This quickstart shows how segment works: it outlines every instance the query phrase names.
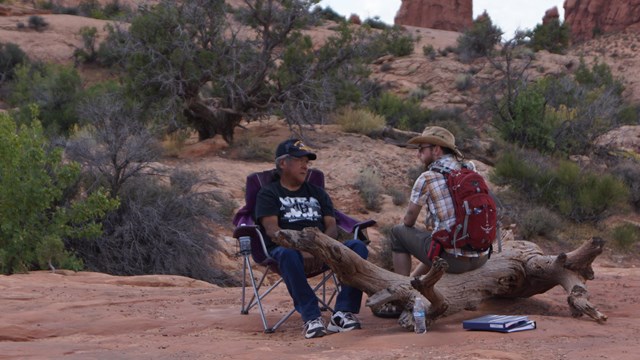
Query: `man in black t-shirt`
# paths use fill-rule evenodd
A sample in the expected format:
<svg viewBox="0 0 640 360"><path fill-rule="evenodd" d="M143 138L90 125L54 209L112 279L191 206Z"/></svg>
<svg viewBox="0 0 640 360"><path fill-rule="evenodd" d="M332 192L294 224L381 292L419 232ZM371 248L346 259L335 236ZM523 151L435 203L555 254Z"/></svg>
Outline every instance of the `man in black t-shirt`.
<svg viewBox="0 0 640 360"><path fill-rule="evenodd" d="M336 298L335 312L332 316L328 328L324 326L316 296L308 282L304 270L304 260L300 251L279 246L270 240L281 229L301 230L307 227L316 227L328 236L336 238L338 234L333 204L328 194L321 188L305 181L311 160L316 160L316 155L298 139L292 139L281 143L276 150L276 168L280 177L275 181L261 188L257 196L255 217L265 237L265 242L270 256L276 260L282 277L294 302L295 309L301 314L304 324L304 337L311 338L323 336L328 332L342 332L361 328L361 324L354 314L358 313L361 305L362 294L360 290L344 285ZM343 243L366 260L369 251L363 242L358 240L350 240Z"/></svg>

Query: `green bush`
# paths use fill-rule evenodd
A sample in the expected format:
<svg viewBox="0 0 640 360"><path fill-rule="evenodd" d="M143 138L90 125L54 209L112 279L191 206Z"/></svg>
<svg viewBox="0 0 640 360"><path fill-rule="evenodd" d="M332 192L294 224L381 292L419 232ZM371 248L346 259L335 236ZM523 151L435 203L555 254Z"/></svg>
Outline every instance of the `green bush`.
<svg viewBox="0 0 640 360"><path fill-rule="evenodd" d="M37 31L42 31L50 25L40 16L36 15L31 15L28 19L28 27Z"/></svg>
<svg viewBox="0 0 640 360"><path fill-rule="evenodd" d="M426 45L428 46L423 46L423 54L431 60L433 60L436 58L437 54L437 53L433 46L431 45Z"/></svg>
<svg viewBox="0 0 640 360"><path fill-rule="evenodd" d="M325 20L337 22L339 23L346 22L346 18L335 11L329 6L325 7L324 9L320 6L316 6L312 11L312 13L319 16L323 19Z"/></svg>
<svg viewBox="0 0 640 360"><path fill-rule="evenodd" d="M375 113L385 117L387 124L394 127L405 130L422 131L429 118L429 109L423 109L415 99L405 100L389 92L384 92L378 97L371 100L368 107Z"/></svg>
<svg viewBox="0 0 640 360"><path fill-rule="evenodd" d="M378 132L384 128L386 122L383 116L377 115L366 109L357 109L347 108L338 112L336 116L336 123L340 125L341 129L346 132L368 135Z"/></svg>
<svg viewBox="0 0 640 360"><path fill-rule="evenodd" d="M87 27L85 26L80 28L79 33L83 41L83 48L76 48L73 53L73 56L77 64L78 63L92 63L97 60L98 54L96 49L97 29L94 27Z"/></svg>
<svg viewBox="0 0 640 360"><path fill-rule="evenodd" d="M66 248L64 242L69 239L88 239L98 237L102 231L101 220L107 212L117 207L119 202L108 198L104 192L98 191L83 199L74 197L73 189L79 179L80 171L79 164L63 160L61 149L52 148L43 135L40 123L34 119L29 126L18 126L7 114L0 114L0 272L4 274L56 267L77 270L82 268L82 261Z"/></svg>
<svg viewBox="0 0 640 360"><path fill-rule="evenodd" d="M458 91L463 91L467 90L471 87L473 83L473 79L471 75L469 74L461 74L456 77L455 82L455 86Z"/></svg>
<svg viewBox="0 0 640 360"><path fill-rule="evenodd" d="M625 249L630 249L635 244L640 243L640 229L638 226L626 223L615 227L613 230L612 236L615 242L620 248Z"/></svg>
<svg viewBox="0 0 640 360"><path fill-rule="evenodd" d="M600 62L596 59L590 70L583 58L580 58L580 63L574 74L577 83L584 86L588 89L601 88L612 88L616 94L620 96L624 90L624 86L620 80L614 78L610 67L605 62Z"/></svg>
<svg viewBox="0 0 640 360"><path fill-rule="evenodd" d="M397 57L407 56L413 53L414 47L416 41L411 34L408 33L398 26L384 29L375 41L379 52L393 55Z"/></svg>
<svg viewBox="0 0 640 360"><path fill-rule="evenodd" d="M17 45L13 43L0 43L0 85L5 81L12 80L15 75L15 68L22 64L26 64L29 60L25 52Z"/></svg>
<svg viewBox="0 0 640 360"><path fill-rule="evenodd" d="M51 65L32 64L17 67L9 102L12 106L19 107L14 117L18 123L28 123L32 120L30 107L33 103L38 106L42 119L42 124L48 134L69 134L74 125L78 124L79 120L76 111L77 100L81 89L81 79L76 70L71 67L51 64Z"/></svg>
<svg viewBox="0 0 640 360"><path fill-rule="evenodd" d="M628 160L624 160L617 164L611 168L611 174L626 184L629 190L629 197L636 210L640 210L640 165L638 161L630 159Z"/></svg>
<svg viewBox="0 0 640 360"><path fill-rule="evenodd" d="M366 18L364 22L362 24L367 25L374 29L385 30L390 28L391 27L381 20L380 21L380 17L376 16L373 18Z"/></svg>
<svg viewBox="0 0 640 360"><path fill-rule="evenodd" d="M474 20L471 28L465 31L457 40L457 53L459 54L461 61L466 62L481 57L489 55L500 41L501 37L503 33L501 29L493 24L491 19L486 11Z"/></svg>
<svg viewBox="0 0 640 360"><path fill-rule="evenodd" d="M557 119L552 116L547 116L546 111L546 101L543 90L539 83L534 83L522 89L514 99L502 99L503 103L511 100L511 106L504 105L500 107L501 112L494 117L493 123L501 136L506 141L527 147L537 149L543 152L551 152L555 149L554 132L557 126Z"/></svg>
<svg viewBox="0 0 640 360"><path fill-rule="evenodd" d="M552 53L562 54L568 48L570 37L570 30L566 23L561 23L557 18L545 24L538 24L531 33L531 40L530 45L534 51L546 50Z"/></svg>
<svg viewBox="0 0 640 360"><path fill-rule="evenodd" d="M527 158L526 153L514 150L505 153L495 166L493 176L494 182L508 184L521 191L532 201L558 212L562 215L577 222L590 221L595 222L599 220L608 212L614 211L627 206L629 192L623 182L616 179L610 174L597 174L581 169L574 163L566 161L560 161L556 164L552 164L550 160L536 163Z"/></svg>

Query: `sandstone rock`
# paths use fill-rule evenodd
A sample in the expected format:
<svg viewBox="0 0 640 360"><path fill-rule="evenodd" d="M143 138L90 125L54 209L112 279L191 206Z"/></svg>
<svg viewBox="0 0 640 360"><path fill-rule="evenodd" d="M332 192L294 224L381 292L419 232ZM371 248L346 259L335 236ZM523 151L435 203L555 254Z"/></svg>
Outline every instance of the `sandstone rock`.
<svg viewBox="0 0 640 360"><path fill-rule="evenodd" d="M396 25L404 25L461 32L466 28L472 26L472 0L458 0L454 1L442 0L402 0L401 7L397 13L394 21Z"/></svg>
<svg viewBox="0 0 640 360"><path fill-rule="evenodd" d="M555 5L553 8L547 10L542 20L542 24L545 25L555 20L559 20L559 13L558 9Z"/></svg>
<svg viewBox="0 0 640 360"><path fill-rule="evenodd" d="M640 126L636 125L626 125L620 127L600 136L595 141L596 145L616 151L628 152L630 154L636 154L636 156L640 155Z"/></svg>
<svg viewBox="0 0 640 360"><path fill-rule="evenodd" d="M590 39L596 35L621 31L626 29L635 30L640 30L640 0L567 0L564 2L565 18L565 22L570 26L573 40L578 41Z"/></svg>

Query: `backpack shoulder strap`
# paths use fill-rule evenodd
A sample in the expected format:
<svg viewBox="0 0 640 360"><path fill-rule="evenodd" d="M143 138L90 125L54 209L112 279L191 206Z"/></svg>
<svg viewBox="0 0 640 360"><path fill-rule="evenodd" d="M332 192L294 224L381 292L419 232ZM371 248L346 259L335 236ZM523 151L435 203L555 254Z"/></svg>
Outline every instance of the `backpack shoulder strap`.
<svg viewBox="0 0 640 360"><path fill-rule="evenodd" d="M432 171L439 173L445 176L446 177L450 174L452 170L449 168L448 168L441 166L435 165L431 167L430 166L429 170Z"/></svg>

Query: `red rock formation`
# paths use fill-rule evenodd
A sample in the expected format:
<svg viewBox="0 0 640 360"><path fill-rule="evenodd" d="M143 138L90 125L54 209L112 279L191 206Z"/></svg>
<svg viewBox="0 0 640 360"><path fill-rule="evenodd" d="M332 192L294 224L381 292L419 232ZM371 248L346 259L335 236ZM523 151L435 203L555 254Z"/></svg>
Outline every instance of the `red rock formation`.
<svg viewBox="0 0 640 360"><path fill-rule="evenodd" d="M405 25L436 29L455 31L462 31L472 25L472 19L473 13L472 4L472 0L402 0L401 6L395 17L394 21L396 25Z"/></svg>
<svg viewBox="0 0 640 360"><path fill-rule="evenodd" d="M542 24L545 25L555 20L559 20L559 13L558 9L555 5L553 8L547 10L542 20Z"/></svg>
<svg viewBox="0 0 640 360"><path fill-rule="evenodd" d="M590 39L599 34L618 32L626 29L633 30L640 30L640 0L565 0L564 4L565 14L565 22L571 27L572 37L573 41L580 41Z"/></svg>

